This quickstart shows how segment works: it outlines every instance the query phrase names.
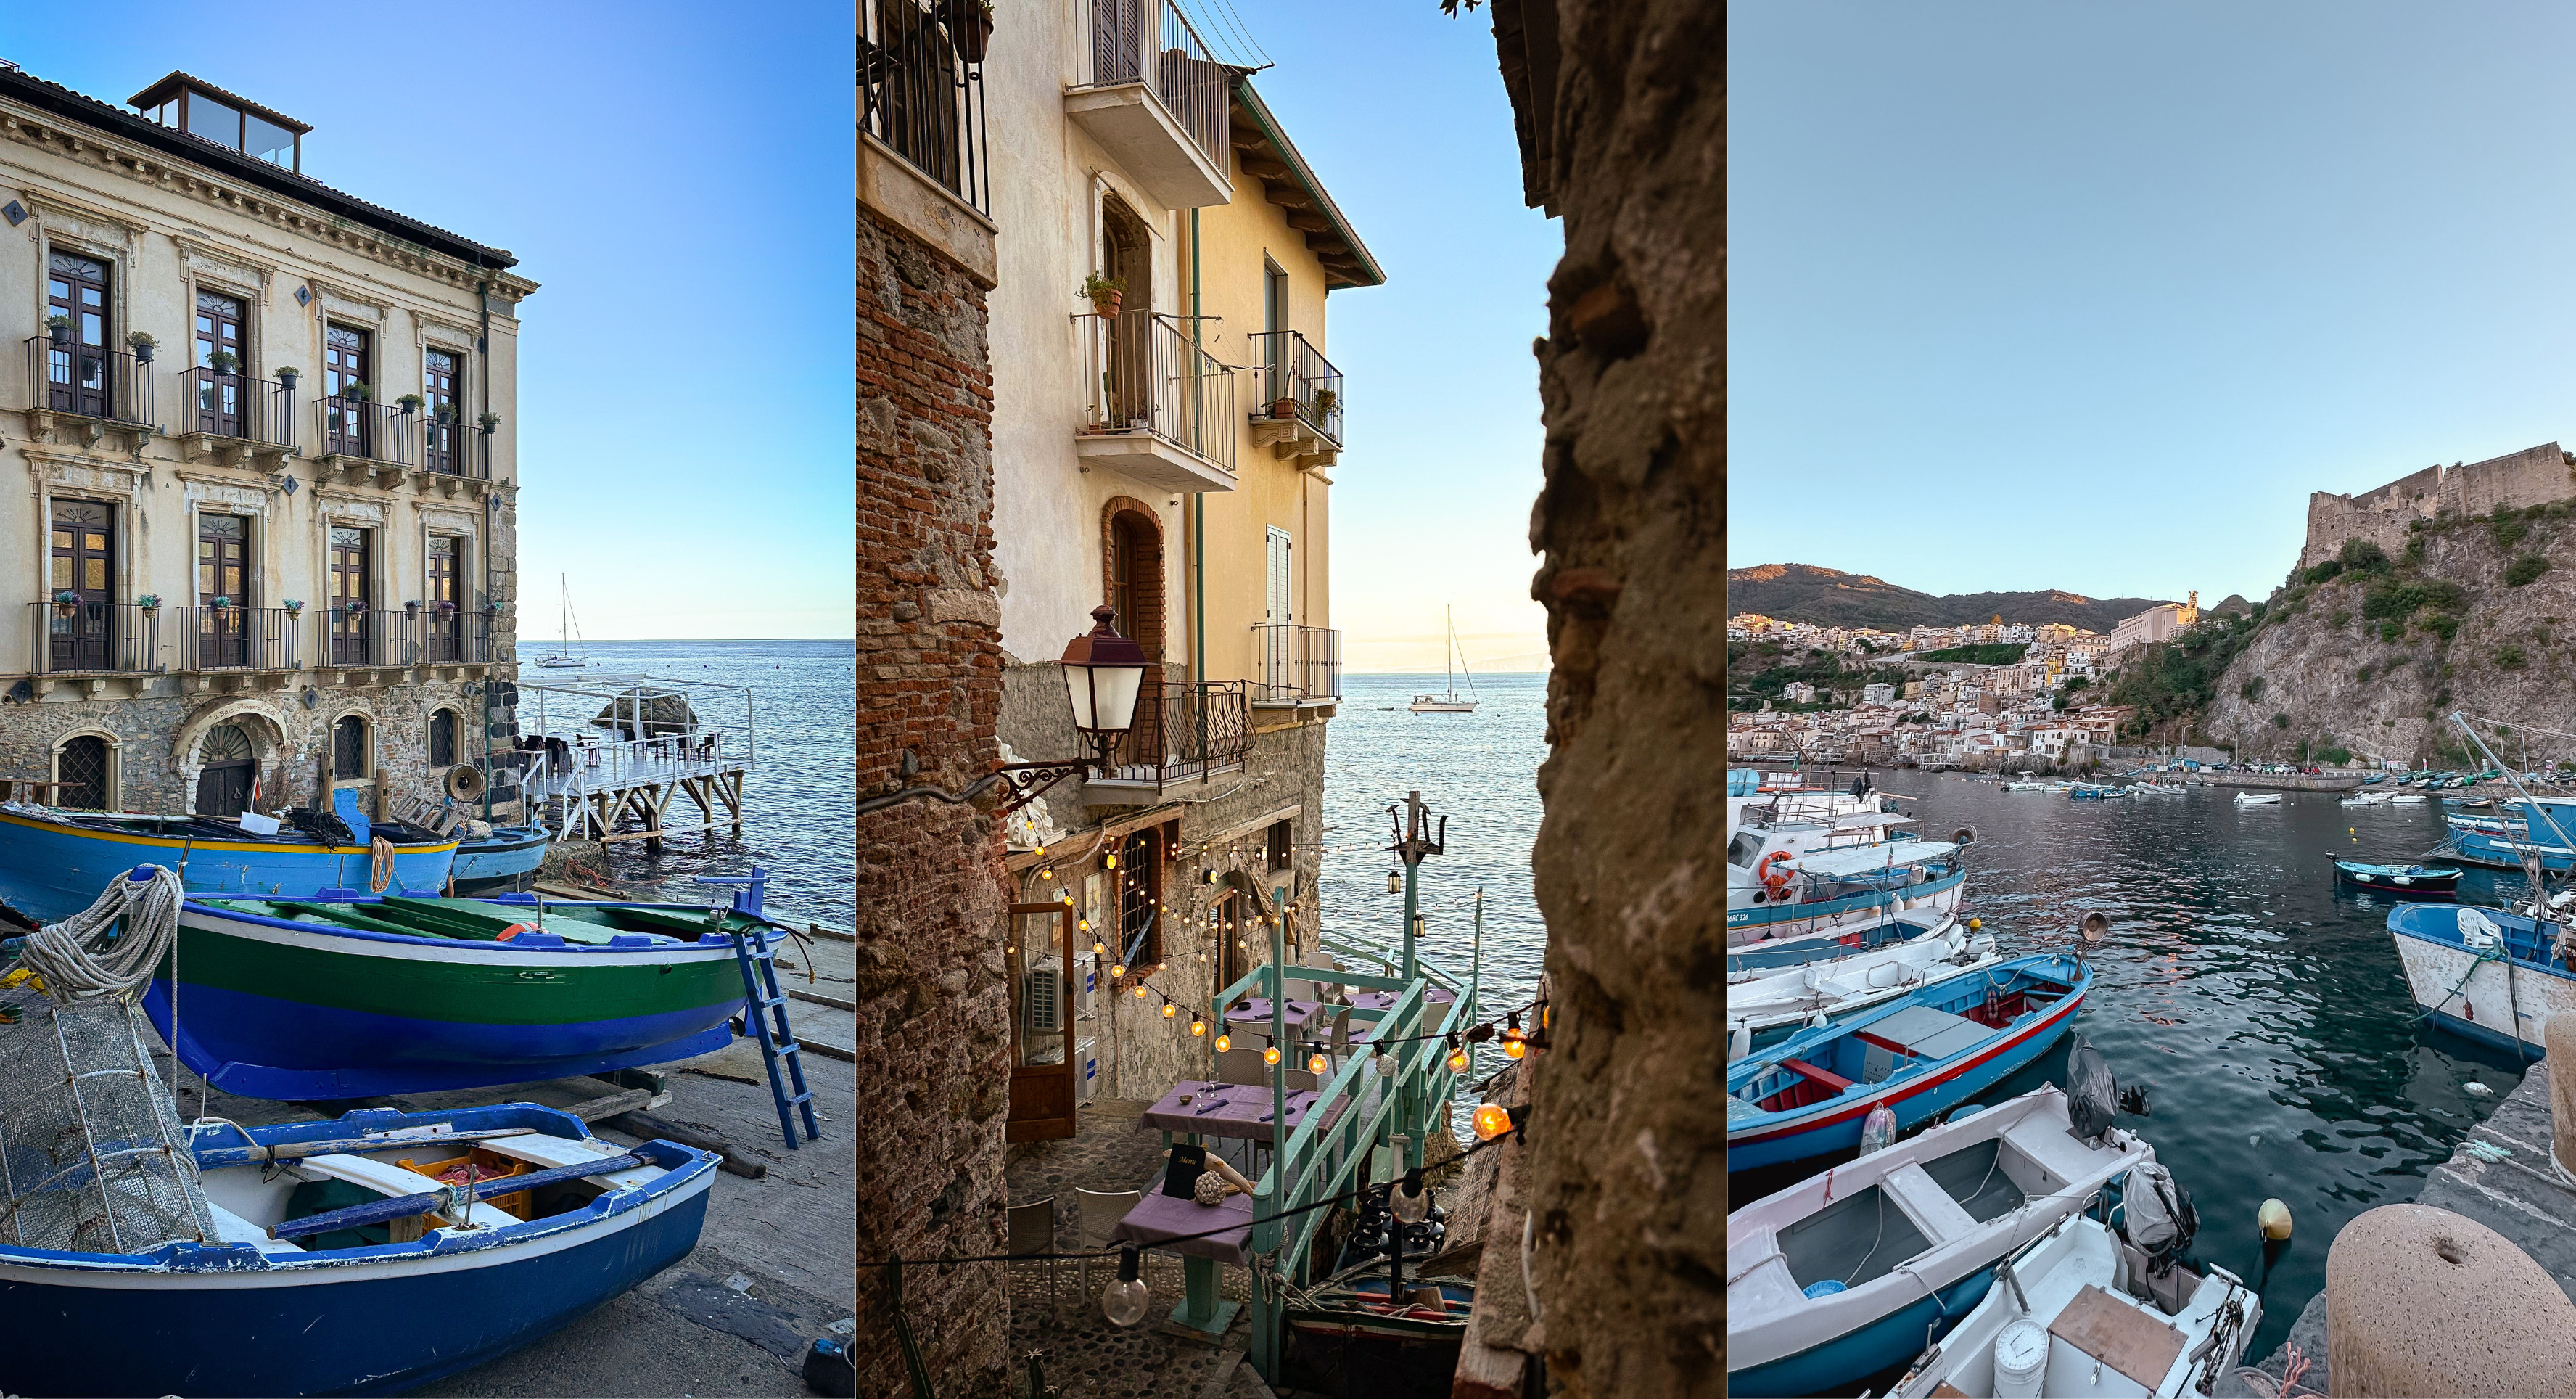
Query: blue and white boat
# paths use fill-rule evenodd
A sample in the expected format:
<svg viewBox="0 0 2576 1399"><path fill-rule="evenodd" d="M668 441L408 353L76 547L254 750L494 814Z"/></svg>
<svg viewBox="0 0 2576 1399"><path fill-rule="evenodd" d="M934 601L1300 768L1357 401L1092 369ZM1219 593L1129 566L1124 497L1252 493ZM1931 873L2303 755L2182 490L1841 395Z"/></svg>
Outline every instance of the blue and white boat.
<svg viewBox="0 0 2576 1399"><path fill-rule="evenodd" d="M542 825L494 827L489 836L464 838L455 851L451 877L455 891L462 895L483 895L527 891L542 866L551 835Z"/></svg>
<svg viewBox="0 0 2576 1399"><path fill-rule="evenodd" d="M207 1214L185 1237L146 1242L137 1252L105 1253L27 1246L16 1231L0 1229L0 1312L12 1320L0 1352L0 1384L13 1393L73 1396L272 1396L396 1394L487 1361L552 1332L688 1256L699 1240L718 1156L659 1140L628 1150L596 1139L571 1115L525 1104L434 1113L354 1112L335 1121L244 1128L208 1120L192 1138Z"/></svg>
<svg viewBox="0 0 2576 1399"><path fill-rule="evenodd" d="M2576 869L2576 799L2501 802L2495 814L2445 813L2448 836L2445 853L2462 862L2507 869L2523 869L2526 857L2536 858L2544 870L2560 872Z"/></svg>
<svg viewBox="0 0 2576 1399"><path fill-rule="evenodd" d="M1848 796L1799 792L1741 806L1728 846L1728 928L1731 974L1755 968L1783 966L1879 945L1908 933L1884 925L1907 911L1950 912L1956 909L1965 875L1958 842L1923 841L1904 833L1916 821L1900 813L1852 808Z"/></svg>
<svg viewBox="0 0 2576 1399"><path fill-rule="evenodd" d="M2103 800L2128 798L2132 794L2124 787L2105 784L2077 783L2070 786L2068 793L2070 800Z"/></svg>
<svg viewBox="0 0 2576 1399"><path fill-rule="evenodd" d="M2550 1019L2576 1007L2576 971L2562 952L2563 925L2501 910L2412 902L2393 909L2387 920L2413 1000L2437 1026L2492 1046L2518 1051L2525 1058L2541 1057L2544 1029Z"/></svg>
<svg viewBox="0 0 2576 1399"><path fill-rule="evenodd" d="M1977 970L2001 960L1993 934L1971 934L1953 915L1914 911L1896 921L1929 923L1930 932L1874 949L1730 979L1727 990L1728 1058L1732 1062L1810 1026L1829 1022L1942 980Z"/></svg>
<svg viewBox="0 0 2576 1399"><path fill-rule="evenodd" d="M2076 956L2045 954L2000 963L1976 974L1938 983L1832 1024L1802 1031L1728 1068L1728 1168L1730 1172L1857 1148L1867 1113L1882 1103L1891 1108L1899 1132L1931 1120L2031 1063L2068 1028L2091 985L2092 970Z"/></svg>
<svg viewBox="0 0 2576 1399"><path fill-rule="evenodd" d="M372 823L359 813L349 792L341 792L338 813L351 830L354 844L333 846L291 827L267 835L246 830L239 821L205 816L156 816L77 811L18 803L0 804L0 901L32 922L52 923L88 907L103 888L139 865L156 864L179 871L189 893L219 896L293 897L371 888L371 835L381 835L393 846L391 889L435 893L446 887L458 840L398 823Z"/></svg>
<svg viewBox="0 0 2576 1399"><path fill-rule="evenodd" d="M1728 1220L1727 1390L1736 1395L1781 1396L1854 1392L1866 1377L1910 1360L1987 1295L1997 1263L2081 1209L2111 1182L2155 1156L2152 1146L2115 1128L2091 1143L2074 1136L2068 1094L2051 1085L1873 1152L1731 1213Z"/></svg>

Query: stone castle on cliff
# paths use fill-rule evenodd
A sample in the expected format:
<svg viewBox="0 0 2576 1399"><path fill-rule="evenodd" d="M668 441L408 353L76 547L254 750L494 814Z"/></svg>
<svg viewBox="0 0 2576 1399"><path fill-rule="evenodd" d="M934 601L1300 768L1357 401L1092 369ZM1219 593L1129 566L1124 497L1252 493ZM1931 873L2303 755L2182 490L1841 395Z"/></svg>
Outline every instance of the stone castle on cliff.
<svg viewBox="0 0 2576 1399"><path fill-rule="evenodd" d="M2356 496L2319 491L2311 495L2305 544L2298 565L2303 569L2335 556L2348 539L2369 540L2393 555L2405 547L2411 522L2443 515L2478 516L2503 506L2524 508L2576 497L2576 459L2554 441L2469 465L2433 466Z"/></svg>

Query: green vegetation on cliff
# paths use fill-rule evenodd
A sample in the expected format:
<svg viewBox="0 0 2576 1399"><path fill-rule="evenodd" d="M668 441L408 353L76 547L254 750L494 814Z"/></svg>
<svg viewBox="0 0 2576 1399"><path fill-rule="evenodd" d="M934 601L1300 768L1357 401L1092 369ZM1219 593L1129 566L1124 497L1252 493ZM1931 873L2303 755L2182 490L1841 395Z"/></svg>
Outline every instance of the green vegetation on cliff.
<svg viewBox="0 0 2576 1399"><path fill-rule="evenodd" d="M2129 651L2107 685L2107 703L2139 707L2130 730L2143 735L2166 721L2195 719L2215 697L2221 677L2256 629L2263 614L2259 608L2253 615L2204 615L2202 621L2165 642L2146 643Z"/></svg>

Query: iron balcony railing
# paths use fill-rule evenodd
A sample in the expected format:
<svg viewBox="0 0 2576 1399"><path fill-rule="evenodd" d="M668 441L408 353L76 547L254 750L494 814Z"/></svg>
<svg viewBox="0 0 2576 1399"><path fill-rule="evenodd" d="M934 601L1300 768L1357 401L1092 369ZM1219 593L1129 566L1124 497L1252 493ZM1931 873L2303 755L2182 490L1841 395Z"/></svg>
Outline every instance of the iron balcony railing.
<svg viewBox="0 0 2576 1399"><path fill-rule="evenodd" d="M1285 419L1292 414L1338 446L1343 442L1344 387L1342 374L1298 332L1282 331L1248 335L1254 350L1253 369L1256 399L1250 410L1253 418Z"/></svg>
<svg viewBox="0 0 2576 1399"><path fill-rule="evenodd" d="M182 401L192 407L194 416L188 431L293 448L296 444L293 389L282 383L236 372L220 372L204 365L185 370L181 376Z"/></svg>
<svg viewBox="0 0 2576 1399"><path fill-rule="evenodd" d="M392 466L488 481L491 432L457 418L441 419L435 413L406 406L334 396L320 401L324 454L357 458Z"/></svg>
<svg viewBox="0 0 2576 1399"><path fill-rule="evenodd" d="M1113 750L1110 770L1097 780L1164 787L1239 768L1254 744L1246 681L1150 683L1140 695L1132 727Z"/></svg>
<svg viewBox="0 0 2576 1399"><path fill-rule="evenodd" d="M175 609L174 625L179 655L178 669L183 672L232 671L291 671L300 668L299 613L285 608L260 608L192 606Z"/></svg>
<svg viewBox="0 0 2576 1399"><path fill-rule="evenodd" d="M903 157L920 172L988 217L991 213L986 102L981 69L994 18L978 0L861 0L858 74L862 130Z"/></svg>
<svg viewBox="0 0 2576 1399"><path fill-rule="evenodd" d="M418 647L418 661L427 664L479 664L491 661L491 617L485 614L425 604L416 616L406 613Z"/></svg>
<svg viewBox="0 0 2576 1399"><path fill-rule="evenodd" d="M31 602L31 673L150 674L160 670L156 612L132 603L65 602Z"/></svg>
<svg viewBox="0 0 2576 1399"><path fill-rule="evenodd" d="M1232 471L1235 465L1235 377L1230 368L1192 343L1175 319L1144 310L1131 310L1113 316L1079 315L1074 318L1081 338L1087 390L1086 431L1101 433L1147 431Z"/></svg>
<svg viewBox="0 0 2576 1399"><path fill-rule="evenodd" d="M144 425L153 422L150 363L132 353L78 343L56 343L48 334L30 337L26 342L30 406L115 422Z"/></svg>
<svg viewBox="0 0 2576 1399"><path fill-rule="evenodd" d="M1255 624L1252 628L1256 645L1258 672L1255 703L1281 704L1339 699L1342 675L1342 633L1338 630L1286 624Z"/></svg>
<svg viewBox="0 0 2576 1399"><path fill-rule="evenodd" d="M390 627L387 614L370 609L354 611L346 604L326 607L326 629L325 664L344 667L395 666L407 664L398 634Z"/></svg>
<svg viewBox="0 0 2576 1399"><path fill-rule="evenodd" d="M1076 88L1143 83L1210 161L1224 169L1231 108L1229 68L1215 59L1174 0L1087 0L1092 14L1090 42L1080 48Z"/></svg>

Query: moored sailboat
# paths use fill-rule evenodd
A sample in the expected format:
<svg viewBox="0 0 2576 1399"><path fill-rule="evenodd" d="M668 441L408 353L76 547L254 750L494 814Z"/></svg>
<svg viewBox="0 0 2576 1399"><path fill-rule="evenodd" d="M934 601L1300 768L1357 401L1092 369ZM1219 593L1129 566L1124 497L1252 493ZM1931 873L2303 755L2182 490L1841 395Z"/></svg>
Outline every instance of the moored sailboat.
<svg viewBox="0 0 2576 1399"><path fill-rule="evenodd" d="M1444 654L1444 664L1447 668L1447 681L1441 695L1417 694L1409 707L1413 712L1473 712L1478 702L1474 689L1471 670L1467 673L1470 694L1463 699L1455 693L1457 676L1466 669L1455 635L1453 609L1445 609L1447 650Z"/></svg>

